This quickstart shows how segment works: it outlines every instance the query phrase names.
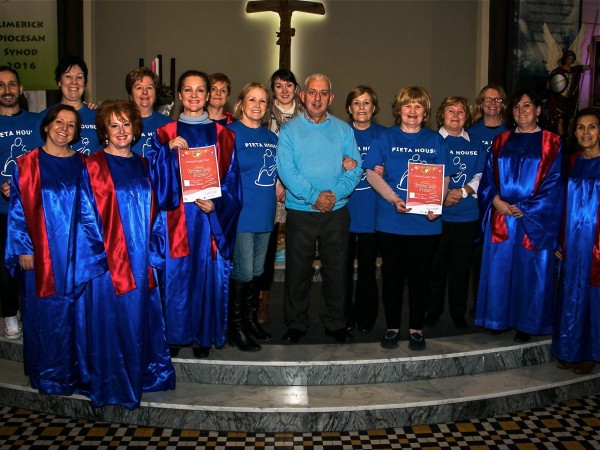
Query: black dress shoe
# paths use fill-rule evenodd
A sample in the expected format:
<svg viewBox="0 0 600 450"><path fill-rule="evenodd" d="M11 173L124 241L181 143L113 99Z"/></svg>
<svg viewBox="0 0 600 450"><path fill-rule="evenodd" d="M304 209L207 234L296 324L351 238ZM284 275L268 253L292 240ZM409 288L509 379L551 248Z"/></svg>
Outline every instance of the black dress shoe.
<svg viewBox="0 0 600 450"><path fill-rule="evenodd" d="M208 357L210 352L210 348L204 347L193 347L192 349L194 357L199 358L206 358Z"/></svg>
<svg viewBox="0 0 600 450"><path fill-rule="evenodd" d="M530 341L531 337L531 335L527 333L519 331L517 331L514 337L514 341L520 343L525 343Z"/></svg>
<svg viewBox="0 0 600 450"><path fill-rule="evenodd" d="M438 322L441 315L428 313L424 319L423 324L425 326L431 327L436 326Z"/></svg>
<svg viewBox="0 0 600 450"><path fill-rule="evenodd" d="M282 342L285 344L297 344L300 340L302 337L306 336L306 331L302 331L292 328L291 328L286 331L282 337Z"/></svg>
<svg viewBox="0 0 600 450"><path fill-rule="evenodd" d="M353 336L344 328L340 328L342 329L334 330L336 331L325 330L325 334L334 338L335 341L342 344L349 343L353 342Z"/></svg>
<svg viewBox="0 0 600 450"><path fill-rule="evenodd" d="M452 319L455 327L461 329L466 329L468 328L468 324L464 317L453 317Z"/></svg>

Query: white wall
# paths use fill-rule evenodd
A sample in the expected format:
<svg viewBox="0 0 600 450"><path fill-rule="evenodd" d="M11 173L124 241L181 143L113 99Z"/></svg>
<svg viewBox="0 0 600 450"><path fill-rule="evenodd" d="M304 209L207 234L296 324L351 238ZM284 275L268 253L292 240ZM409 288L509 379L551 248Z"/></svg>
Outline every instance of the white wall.
<svg viewBox="0 0 600 450"><path fill-rule="evenodd" d="M487 61L487 45L481 45L482 34L487 28L485 13L481 14L482 5L486 7L489 0L324 0L326 16L314 16L295 12L291 24L297 30L292 42L292 69L300 81L313 72L322 72L331 77L336 98L331 110L334 114L345 117L343 106L347 93L357 84L369 84L379 93L381 110L378 120L385 125L392 125L391 108L394 93L403 85L420 85L428 88L433 98L433 115L444 97L450 95L463 95L472 100L484 82L480 61ZM176 57L177 76L187 69L225 72L232 79L234 99L244 83L251 81L267 82L271 74L278 67L278 47L275 43L280 21L275 13L245 14L246 0L179 0L163 1L137 0L97 0L91 3L89 22L95 24L91 43L85 46L94 54L85 57L93 68L91 90L94 101L112 98L125 98L124 78L126 73L138 65L138 58L143 57L146 61L160 53L165 63L164 77L167 84L169 77L168 62L171 57Z"/></svg>

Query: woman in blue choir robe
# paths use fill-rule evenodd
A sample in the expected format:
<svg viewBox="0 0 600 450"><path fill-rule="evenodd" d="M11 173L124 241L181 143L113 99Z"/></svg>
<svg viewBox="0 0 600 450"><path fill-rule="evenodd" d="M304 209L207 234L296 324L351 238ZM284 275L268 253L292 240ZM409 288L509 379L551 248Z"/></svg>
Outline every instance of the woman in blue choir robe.
<svg viewBox="0 0 600 450"><path fill-rule="evenodd" d="M552 343L552 353L559 360L558 367L564 369L572 368L578 374L590 373L596 361L600 363L600 111L589 108L580 111L575 118L575 135L580 150L570 158L568 165L568 183L564 225L564 241L561 251L557 251L557 257L563 260L558 302L556 326Z"/></svg>
<svg viewBox="0 0 600 450"><path fill-rule="evenodd" d="M78 381L76 358L76 347L73 339L74 309L75 299L68 284L66 275L69 258L66 244L70 234L73 205L83 166L83 157L68 147L70 143L78 140L81 121L73 106L59 105L50 109L41 123L40 131L45 144L18 158L11 182L6 251L6 263L13 276L17 276L22 270L24 290L21 300L22 304L24 367L32 387L46 394L69 395L76 389Z"/></svg>
<svg viewBox="0 0 600 450"><path fill-rule="evenodd" d="M172 356L176 356L181 347L191 346L196 357L207 357L211 346L222 347L226 342L229 283L237 224L242 202L240 175L234 150L235 136L233 132L209 119L205 107L210 94L210 84L207 74L192 70L182 74L178 81L178 95L183 107L183 112L177 121L159 128L154 138L152 150L146 153L159 208L164 210L167 227L166 261L160 282L165 312L166 332ZM215 146L222 197L185 203L182 199L181 182L179 171L178 149Z"/></svg>
<svg viewBox="0 0 600 450"><path fill-rule="evenodd" d="M484 169L478 193L484 237L483 256L476 311L476 325L485 327L492 334L511 328L516 329L515 341L527 342L531 335L551 334L553 330L555 285L554 252L556 248L563 207L564 189L561 173L561 157L562 145L559 136L543 130L536 124L542 109L534 93L521 91L516 93L508 104L516 126L515 130L502 133L495 138Z"/></svg>
<svg viewBox="0 0 600 450"><path fill-rule="evenodd" d="M151 266L160 264L150 252L153 227L157 227L154 211L153 196L145 159L131 151L131 142L141 134L141 115L133 104L125 101L108 101L99 106L96 123L99 135L106 144L103 150L87 158L83 177L75 233L76 285L86 282L85 300L78 309L78 341L81 372L81 392L91 398L93 406L120 405L130 409L140 406L142 392L175 389L175 375L165 338L162 305Z"/></svg>

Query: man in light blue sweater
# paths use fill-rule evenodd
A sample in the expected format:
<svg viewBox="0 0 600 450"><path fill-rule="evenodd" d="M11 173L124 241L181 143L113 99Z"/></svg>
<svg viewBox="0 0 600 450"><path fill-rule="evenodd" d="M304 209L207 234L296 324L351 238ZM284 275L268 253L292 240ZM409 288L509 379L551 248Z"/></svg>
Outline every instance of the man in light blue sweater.
<svg viewBox="0 0 600 450"><path fill-rule="evenodd" d="M309 315L309 295L315 246L317 240L322 264L323 288L320 318L327 334L340 343L351 343L352 337L345 328L344 303L345 298L347 245L350 218L346 207L347 199L358 183L362 174L360 158L352 129L348 124L329 114L327 110L333 100L330 81L324 74L313 74L308 77L300 97L305 105L305 112L284 124L280 132L277 150L277 162L278 174L286 189L286 259L284 297L284 320L288 329L281 339L287 344L295 344L305 335L310 324ZM347 171L342 164L345 158L353 160Z"/></svg>

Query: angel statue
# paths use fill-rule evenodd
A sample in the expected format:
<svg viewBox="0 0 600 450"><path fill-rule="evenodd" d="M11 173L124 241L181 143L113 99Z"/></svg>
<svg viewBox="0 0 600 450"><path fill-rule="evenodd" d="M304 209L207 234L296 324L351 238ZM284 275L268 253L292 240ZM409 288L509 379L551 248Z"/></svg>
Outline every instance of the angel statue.
<svg viewBox="0 0 600 450"><path fill-rule="evenodd" d="M590 70L591 66L578 63L581 59L583 43L585 36L585 28L583 24L580 31L568 50L563 54L562 50L550 32L548 27L544 22L543 30L544 43L538 44L543 55L546 67L550 75L547 84L547 88L549 100L548 105L548 114L549 126L560 135L563 136L571 130L573 123L573 119L577 110L579 99L581 74L586 70Z"/></svg>

